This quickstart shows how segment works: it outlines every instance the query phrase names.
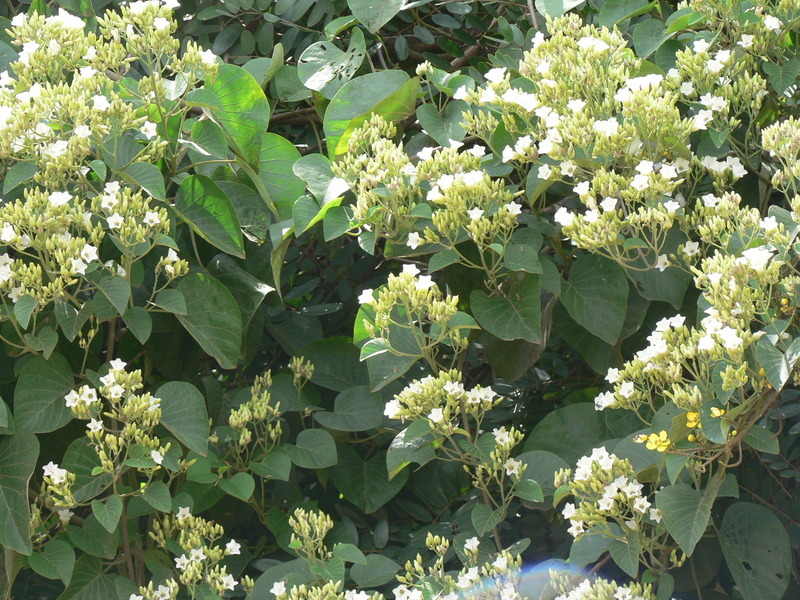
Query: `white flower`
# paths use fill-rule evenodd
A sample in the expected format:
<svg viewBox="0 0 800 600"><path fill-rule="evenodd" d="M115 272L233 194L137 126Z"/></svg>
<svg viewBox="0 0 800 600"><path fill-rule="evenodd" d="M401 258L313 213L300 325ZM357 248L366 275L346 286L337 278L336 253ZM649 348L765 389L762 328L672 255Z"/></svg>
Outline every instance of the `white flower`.
<svg viewBox="0 0 800 600"><path fill-rule="evenodd" d="M66 204L71 200L73 196L67 192L53 192L48 195L48 200L51 206L60 206Z"/></svg>
<svg viewBox="0 0 800 600"><path fill-rule="evenodd" d="M148 139L153 139L157 134L157 124L150 121L145 121L140 130Z"/></svg>
<svg viewBox="0 0 800 600"><path fill-rule="evenodd" d="M416 277L420 272L417 266L413 264L404 264L402 270L402 274L409 274L413 277Z"/></svg>
<svg viewBox="0 0 800 600"><path fill-rule="evenodd" d="M69 509L65 509L61 509L57 510L58 516L59 514L59 519L62 523L67 524L75 513Z"/></svg>
<svg viewBox="0 0 800 600"><path fill-rule="evenodd" d="M585 50L592 50L595 52L602 52L610 48L609 44L597 38L589 36L583 36L578 42L578 47Z"/></svg>
<svg viewBox="0 0 800 600"><path fill-rule="evenodd" d="M78 274L84 275L88 265L82 260L73 258L71 261L71 271L72 271Z"/></svg>
<svg viewBox="0 0 800 600"><path fill-rule="evenodd" d="M694 116L693 122L695 130L706 130L709 123L713 120L714 116L712 111L708 110L700 110L697 115Z"/></svg>
<svg viewBox="0 0 800 600"><path fill-rule="evenodd" d="M740 347L743 341L741 337L739 337L735 329L734 329L729 326L725 326L717 334L720 338L723 346L727 349L732 350Z"/></svg>
<svg viewBox="0 0 800 600"><path fill-rule="evenodd" d="M206 556L202 548L195 548L190 550L190 560L193 561L198 562L206 559Z"/></svg>
<svg viewBox="0 0 800 600"><path fill-rule="evenodd" d="M694 52L699 53L706 52L710 46L710 43L705 40L700 39L693 42L693 48Z"/></svg>
<svg viewBox="0 0 800 600"><path fill-rule="evenodd" d="M156 450L152 450L150 454L150 456L155 463L159 465L163 464L163 456L160 452Z"/></svg>
<svg viewBox="0 0 800 600"><path fill-rule="evenodd" d="M87 425L87 429L94 433L100 432L103 428L103 424L102 421L92 418Z"/></svg>
<svg viewBox="0 0 800 600"><path fill-rule="evenodd" d="M74 128L73 133L76 137L85 139L91 137L92 133L91 129L85 125L79 125Z"/></svg>
<svg viewBox="0 0 800 600"><path fill-rule="evenodd" d="M521 471L520 470L522 466L522 462L517 460L513 458L509 458L504 465L507 475L511 476L512 475L519 476Z"/></svg>
<svg viewBox="0 0 800 600"><path fill-rule="evenodd" d="M425 275L419 277L415 284L415 289L422 291L429 289L435 285L430 275Z"/></svg>
<svg viewBox="0 0 800 600"><path fill-rule="evenodd" d="M476 537L471 537L466 540L464 544L464 549L467 551L474 551L478 550L479 546L479 539Z"/></svg>
<svg viewBox="0 0 800 600"><path fill-rule="evenodd" d="M662 514L661 510L651 508L650 511L650 519L656 522L656 523L660 523L662 519Z"/></svg>
<svg viewBox="0 0 800 600"><path fill-rule="evenodd" d="M582 100L578 99L574 99L567 102L567 107L570 111L575 112L579 112L586 106L586 102Z"/></svg>
<svg viewBox="0 0 800 600"><path fill-rule="evenodd" d="M699 247L699 243L690 241L685 243L683 247L683 251L687 256L692 257L698 255L700 252Z"/></svg>
<svg viewBox="0 0 800 600"><path fill-rule="evenodd" d="M722 61L715 59L708 61L707 65L707 69L709 73L713 74L717 74L722 71L725 65Z"/></svg>
<svg viewBox="0 0 800 600"><path fill-rule="evenodd" d="M374 300L373 295L374 289L364 289L360 294L358 298L359 304L373 304Z"/></svg>
<svg viewBox="0 0 800 600"><path fill-rule="evenodd" d="M501 97L502 100L508 103L516 105L529 112L535 111L539 106L538 96L535 94L526 92L513 88L509 88Z"/></svg>
<svg viewBox="0 0 800 600"><path fill-rule="evenodd" d="M239 555L240 553L241 545L234 540L230 540L226 545L226 553L230 555Z"/></svg>
<svg viewBox="0 0 800 600"><path fill-rule="evenodd" d="M199 53L201 61L204 65L209 66L214 66L217 61L217 56L210 50L206 50Z"/></svg>
<svg viewBox="0 0 800 600"><path fill-rule="evenodd" d="M747 34L742 34L738 45L744 49L748 49L753 46L753 42L754 36Z"/></svg>
<svg viewBox="0 0 800 600"><path fill-rule="evenodd" d="M612 211L616 210L616 207L619 201L615 198L607 197L602 201L600 203L600 207L606 212Z"/></svg>
<svg viewBox="0 0 800 600"><path fill-rule="evenodd" d="M119 213L115 213L107 218L107 222L110 229L119 229L124 221L124 219Z"/></svg>
<svg viewBox="0 0 800 600"><path fill-rule="evenodd" d="M599 133L606 136L611 136L617 134L619 130L619 124L617 120L613 117L606 120L602 120L596 121L593 125L593 129Z"/></svg>
<svg viewBox="0 0 800 600"><path fill-rule="evenodd" d="M763 22L766 28L771 31L777 31L783 27L783 22L779 19L771 15L767 15L763 17Z"/></svg>
<svg viewBox="0 0 800 600"><path fill-rule="evenodd" d="M109 100L103 95L96 95L92 97L93 107L96 110L103 112L107 111L111 107Z"/></svg>
<svg viewBox="0 0 800 600"><path fill-rule="evenodd" d="M742 264L746 264L756 271L763 271L767 263L773 257L773 251L762 246L743 251L740 258L737 259L737 263Z"/></svg>
<svg viewBox="0 0 800 600"><path fill-rule="evenodd" d="M175 565L179 570L184 571L188 567L190 562L186 555L182 553L181 557L175 558Z"/></svg>
<svg viewBox="0 0 800 600"><path fill-rule="evenodd" d="M47 146L42 150L42 154L51 158L56 159L65 154L69 147L69 142L65 140L58 140Z"/></svg>
<svg viewBox="0 0 800 600"><path fill-rule="evenodd" d="M418 151L417 156L421 161L425 161L430 160L435 149L436 148L430 147L426 147Z"/></svg>
<svg viewBox="0 0 800 600"><path fill-rule="evenodd" d="M713 96L710 92L700 97L700 102L709 109L713 112L721 111L727 108L727 101L723 98L719 96Z"/></svg>
<svg viewBox="0 0 800 600"><path fill-rule="evenodd" d="M566 208L562 206L558 209L554 215L555 222L559 224L563 227L568 227L572 225L574 221L575 215Z"/></svg>
<svg viewBox="0 0 800 600"><path fill-rule="evenodd" d="M538 169L537 173L539 178L545 180L549 179L552 173L552 169L550 165L546 164L542 164Z"/></svg>
<svg viewBox="0 0 800 600"><path fill-rule="evenodd" d="M230 590L234 590L237 584L237 583L233 576L228 574L220 579L220 583L225 589Z"/></svg>
<svg viewBox="0 0 800 600"><path fill-rule="evenodd" d="M154 211L147 211L143 220L143 223L150 226L156 226L160 225L160 219L158 213Z"/></svg>
<svg viewBox="0 0 800 600"><path fill-rule="evenodd" d="M522 205L518 203L512 201L505 205L505 207L510 215L514 215L515 216L521 214L521 209Z"/></svg>
<svg viewBox="0 0 800 600"><path fill-rule="evenodd" d="M651 504L647 499L643 497L638 497L634 503L634 510L644 514L651 505Z"/></svg>
<svg viewBox="0 0 800 600"><path fill-rule="evenodd" d="M466 212L472 221L474 221L478 220L483 216L484 212L482 209L476 207Z"/></svg>
<svg viewBox="0 0 800 600"><path fill-rule="evenodd" d="M421 236L416 232L411 232L408 236L407 244L411 249L415 249L423 243Z"/></svg>
<svg viewBox="0 0 800 600"><path fill-rule="evenodd" d="M434 408L428 415L428 419L435 423L439 423L443 421L444 417L442 408Z"/></svg>
<svg viewBox="0 0 800 600"><path fill-rule="evenodd" d="M468 96L467 97L468 92L466 86L462 85L455 92L453 96L453 100L466 100Z"/></svg>
<svg viewBox="0 0 800 600"><path fill-rule="evenodd" d="M391 419L398 419L401 417L403 408L399 400L393 399L386 403L384 411L384 415Z"/></svg>
<svg viewBox="0 0 800 600"><path fill-rule="evenodd" d="M573 187L573 191L581 198L589 194L590 185L588 181L583 181Z"/></svg>
<svg viewBox="0 0 800 600"><path fill-rule="evenodd" d="M618 393L625 398L630 398L635 391L633 382L627 381L628 382L623 382L620 386Z"/></svg>
<svg viewBox="0 0 800 600"><path fill-rule="evenodd" d="M566 519L572 519L577 513L575 504L571 503L566 503L562 511L562 516Z"/></svg>
<svg viewBox="0 0 800 600"><path fill-rule="evenodd" d="M489 70L483 77L488 81L494 83L499 83L503 82L507 73L507 69L504 67L498 67Z"/></svg>
<svg viewBox="0 0 800 600"><path fill-rule="evenodd" d="M503 163L506 163L511 161L518 157L517 152L510 146L508 145L503 149L501 158Z"/></svg>
<svg viewBox="0 0 800 600"><path fill-rule="evenodd" d="M678 177L678 172L676 167L671 165L662 165L659 171L659 174L666 179L670 180Z"/></svg>
<svg viewBox="0 0 800 600"><path fill-rule="evenodd" d="M658 256L656 263L654 266L656 269L662 272L669 266L669 262L668 258L666 254L663 254Z"/></svg>
<svg viewBox="0 0 800 600"><path fill-rule="evenodd" d="M510 444L513 441L510 433L503 427L499 428L494 428L492 432L495 438L496 443L503 446Z"/></svg>
<svg viewBox="0 0 800 600"><path fill-rule="evenodd" d="M486 148L481 145L476 145L465 151L478 159L482 157L486 154Z"/></svg>
<svg viewBox="0 0 800 600"><path fill-rule="evenodd" d="M51 461L47 464L43 466L43 473L45 477L48 477L52 480L53 484L60 484L66 480L67 472L66 470L61 468L55 463Z"/></svg>
<svg viewBox="0 0 800 600"><path fill-rule="evenodd" d="M648 188L650 183L650 179L647 175L639 174L632 179L630 186L638 191L642 191Z"/></svg>
<svg viewBox="0 0 800 600"><path fill-rule="evenodd" d="M693 83L691 81L687 82L683 82L680 87L681 94L688 96L692 95L695 92Z"/></svg>
<svg viewBox="0 0 800 600"><path fill-rule="evenodd" d="M286 587L285 582L279 581L274 583L270 590L270 593L274 594L276 597L282 594L286 593Z"/></svg>
<svg viewBox="0 0 800 600"><path fill-rule="evenodd" d="M191 512L189 507L179 507L179 509L176 515L176 517L179 521L187 518L191 516Z"/></svg>
<svg viewBox="0 0 800 600"><path fill-rule="evenodd" d="M616 400L613 393L609 392L602 392L596 396L594 402L595 410L600 411L612 406L616 403Z"/></svg>
<svg viewBox="0 0 800 600"><path fill-rule="evenodd" d="M673 200L664 202L663 207L667 210L668 214L673 215L680 208L680 204Z"/></svg>
<svg viewBox="0 0 800 600"><path fill-rule="evenodd" d="M168 19L161 17L156 17L153 21L153 27L158 31L164 30L170 28L170 22Z"/></svg>

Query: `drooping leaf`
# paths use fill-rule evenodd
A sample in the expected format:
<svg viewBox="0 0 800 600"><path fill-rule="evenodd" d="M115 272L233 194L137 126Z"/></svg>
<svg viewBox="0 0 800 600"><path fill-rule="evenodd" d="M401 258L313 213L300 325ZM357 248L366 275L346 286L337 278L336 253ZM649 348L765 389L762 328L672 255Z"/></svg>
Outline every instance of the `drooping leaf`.
<svg viewBox="0 0 800 600"><path fill-rule="evenodd" d="M625 573L634 578L638 575L639 557L641 542L639 531L632 531L623 539L612 539L607 546L614 561Z"/></svg>
<svg viewBox="0 0 800 600"><path fill-rule="evenodd" d="M784 94L795 82L800 74L800 60L792 59L781 66L774 63L764 62L762 66L769 81L778 95Z"/></svg>
<svg viewBox="0 0 800 600"><path fill-rule="evenodd" d="M242 332L241 314L237 303L222 283L210 276L198 273L193 273L181 278L178 289L187 301L186 314L176 315L185 328L207 353L215 358L223 368L234 368L238 362Z"/></svg>
<svg viewBox="0 0 800 600"><path fill-rule="evenodd" d="M127 280L121 277L109 275L101 278L97 285L101 292L116 309L121 316L126 313L131 294L131 287Z"/></svg>
<svg viewBox="0 0 800 600"><path fill-rule="evenodd" d="M719 532L719 540L728 566L740 592L745 600L781 600L790 584L792 563L792 554L789 536L780 519L769 509L763 506L749 503L740 502L730 506L723 517Z"/></svg>
<svg viewBox="0 0 800 600"><path fill-rule="evenodd" d="M32 551L30 528L30 503L28 497L28 485L37 461L39 450L39 444L35 435L23 429L18 429L15 434L0 439L0 544L24 555L30 555Z"/></svg>
<svg viewBox="0 0 800 600"><path fill-rule="evenodd" d="M159 387L155 395L161 400L161 409L162 413L161 422L176 438L191 450L203 456L207 455L208 450L209 422L205 399L200 391L190 383L177 381L170 381Z"/></svg>
<svg viewBox="0 0 800 600"><path fill-rule="evenodd" d="M15 390L14 403L14 418L17 426L37 433L49 432L60 428L70 421L73 416L64 399L66 395L73 387L74 381L71 367L65 358L59 354L53 354L48 361L40 357L34 357L25 365L20 373Z"/></svg>
<svg viewBox="0 0 800 600"><path fill-rule="evenodd" d="M371 514L377 510L397 494L404 486L410 473L405 470L389 481L386 463L386 456L382 453L377 453L364 462L350 445L343 445L338 448L338 464L330 470L332 481L345 498L360 508L364 513Z"/></svg>
<svg viewBox="0 0 800 600"><path fill-rule="evenodd" d="M216 247L231 255L243 258L245 253L241 229L238 218L229 198L211 179L202 175L190 175L182 181L175 198L175 209L183 220L187 222L195 233Z"/></svg>
<svg viewBox="0 0 800 600"><path fill-rule="evenodd" d="M239 305L243 325L246 327L268 293L275 289L264 283L239 266L235 261L225 254L219 254L213 258L207 267L210 274L226 286Z"/></svg>
<svg viewBox="0 0 800 600"><path fill-rule="evenodd" d="M219 485L222 490L229 495L246 502L252 495L255 488L255 481L249 473L239 472L229 479L223 479L219 481Z"/></svg>
<svg viewBox="0 0 800 600"><path fill-rule="evenodd" d="M263 138L259 154L259 167L258 176L263 183L278 211L282 219L287 219L291 217L293 203L305 192L306 183L296 175L293 170L294 163L302 157L296 147L288 139L273 133L266 133Z"/></svg>
<svg viewBox="0 0 800 600"><path fill-rule="evenodd" d="M620 336L627 312L628 290L628 283L624 273L618 265L608 259L595 255L582 255L571 267L568 280L562 286L562 302L572 317L582 326L590 332L610 344L615 344Z"/></svg>

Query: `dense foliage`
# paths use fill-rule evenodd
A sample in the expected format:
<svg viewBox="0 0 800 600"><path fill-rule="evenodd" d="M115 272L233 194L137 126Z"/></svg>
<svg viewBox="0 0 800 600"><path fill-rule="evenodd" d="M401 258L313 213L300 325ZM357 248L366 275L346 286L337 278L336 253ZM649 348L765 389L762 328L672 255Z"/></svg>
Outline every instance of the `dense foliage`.
<svg viewBox="0 0 800 600"><path fill-rule="evenodd" d="M277 600L637 599L778 600L797 597L800 548L800 328L795 311L800 302L800 122L796 121L800 7L792 1L694 0L677 6L644 0L573 1L228 0L224 2L36 0L0 8L0 170L0 529L2 598L81 600L208 600L225 597Z"/></svg>

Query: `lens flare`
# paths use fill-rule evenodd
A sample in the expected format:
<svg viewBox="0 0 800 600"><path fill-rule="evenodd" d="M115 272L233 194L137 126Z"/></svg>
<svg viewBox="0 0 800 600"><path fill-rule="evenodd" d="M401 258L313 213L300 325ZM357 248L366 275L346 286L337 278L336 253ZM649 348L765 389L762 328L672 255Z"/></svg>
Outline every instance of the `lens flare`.
<svg viewBox="0 0 800 600"><path fill-rule="evenodd" d="M519 573L508 578L498 580L487 578L469 589L464 591L458 596L459 600L474 600L515 598L515 596L504 596L502 592L509 582L516 581L516 589L519 594L518 598L526 598L530 600L552 600L558 595L550 585L550 571L555 571L562 575L574 576L578 579L582 579L583 575L582 570L568 564L564 560L552 559L540 563L523 566Z"/></svg>

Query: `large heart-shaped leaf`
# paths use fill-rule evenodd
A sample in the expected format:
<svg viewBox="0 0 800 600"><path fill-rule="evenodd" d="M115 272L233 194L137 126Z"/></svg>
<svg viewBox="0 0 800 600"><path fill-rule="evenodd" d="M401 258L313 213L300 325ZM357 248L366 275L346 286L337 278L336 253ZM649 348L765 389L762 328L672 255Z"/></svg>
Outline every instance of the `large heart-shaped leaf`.
<svg viewBox="0 0 800 600"><path fill-rule="evenodd" d="M14 418L16 426L38 433L50 432L60 428L70 421L73 416L64 399L66 394L72 389L74 382L71 366L61 354L54 354L47 360L36 356L24 365L17 381L14 398Z"/></svg>
<svg viewBox="0 0 800 600"><path fill-rule="evenodd" d="M406 469L389 481L386 463L386 457L384 453L377 453L364 462L350 445L343 445L338 448L339 458L338 465L331 470L331 478L339 491L351 502L368 514L373 513L397 494L405 484L410 474Z"/></svg>
<svg viewBox="0 0 800 600"><path fill-rule="evenodd" d="M205 457L208 451L209 421L205 400L202 393L194 386L188 382L170 381L159 387L156 394L161 400L161 409L162 413L161 422L176 438L190 449Z"/></svg>
<svg viewBox="0 0 800 600"><path fill-rule="evenodd" d="M30 531L30 504L28 498L28 483L35 467L39 452L39 444L36 436L26 430L17 430L16 434L0 438L0 544L25 555L30 555L32 551Z"/></svg>
<svg viewBox="0 0 800 600"><path fill-rule="evenodd" d="M213 245L227 253L242 258L245 254L242 233L237 215L230 200L223 190L209 178L201 175L191 175L182 181L175 198L175 209L183 220L187 222L195 233Z"/></svg>
<svg viewBox="0 0 800 600"><path fill-rule="evenodd" d="M538 342L541 338L541 324L540 281L539 276L529 275L506 296L493 297L480 290L474 290L470 296L470 305L474 316L477 321L485 330L503 340L512 340L521 338L531 342Z"/></svg>
<svg viewBox="0 0 800 600"><path fill-rule="evenodd" d="M342 51L330 41L322 41L316 42L307 48L299 58L297 66L297 75L306 87L319 92L330 100L342 86L353 77L362 63L366 53L364 39L360 29L354 28L352 34L347 51Z"/></svg>
<svg viewBox="0 0 800 600"><path fill-rule="evenodd" d="M347 0L347 3L352 13L370 32L375 33L401 10L405 0Z"/></svg>

